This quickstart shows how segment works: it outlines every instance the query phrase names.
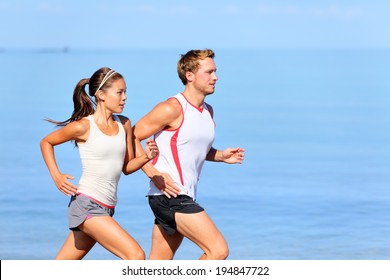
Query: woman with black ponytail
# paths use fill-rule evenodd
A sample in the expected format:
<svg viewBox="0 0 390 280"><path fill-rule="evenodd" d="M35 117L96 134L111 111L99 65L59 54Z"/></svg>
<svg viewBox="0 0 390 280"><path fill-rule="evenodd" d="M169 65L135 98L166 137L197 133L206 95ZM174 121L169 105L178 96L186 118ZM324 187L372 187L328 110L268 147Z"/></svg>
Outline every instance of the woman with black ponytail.
<svg viewBox="0 0 390 280"><path fill-rule="evenodd" d="M129 119L119 114L123 111L126 100L126 86L123 76L110 68L105 67L96 71L91 77L80 80L76 86L73 94L74 110L70 118L61 122L47 120L61 127L43 138L40 143L42 154L51 176L59 190L66 195L71 197L68 209L69 228L71 231L55 259L82 259L97 242L121 259L145 259L145 253L136 241L112 218L117 201L117 185L122 172L127 175L140 169L143 165L156 156L158 152L155 142L150 140L146 141L146 152L134 158L132 125ZM71 181L75 177L60 171L55 158L54 146L64 143L72 140L79 149L82 166L82 174L77 187ZM89 93L85 92L87 84L89 88Z"/></svg>

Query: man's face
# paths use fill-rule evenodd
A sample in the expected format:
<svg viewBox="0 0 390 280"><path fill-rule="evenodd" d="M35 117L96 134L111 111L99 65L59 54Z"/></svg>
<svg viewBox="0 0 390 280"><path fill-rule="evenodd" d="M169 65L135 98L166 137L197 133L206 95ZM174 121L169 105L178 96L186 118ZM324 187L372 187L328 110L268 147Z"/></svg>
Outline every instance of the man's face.
<svg viewBox="0 0 390 280"><path fill-rule="evenodd" d="M216 81L218 80L218 78L216 74L216 66L213 59L211 58L206 58L204 59L199 61L199 68L197 72L192 75L193 80L193 84L196 89L206 94L210 94L214 93Z"/></svg>

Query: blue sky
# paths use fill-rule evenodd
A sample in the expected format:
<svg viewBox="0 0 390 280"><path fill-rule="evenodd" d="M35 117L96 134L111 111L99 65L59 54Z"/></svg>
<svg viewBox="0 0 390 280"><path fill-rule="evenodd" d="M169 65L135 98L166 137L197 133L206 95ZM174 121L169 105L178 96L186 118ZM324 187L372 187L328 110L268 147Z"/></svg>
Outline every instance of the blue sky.
<svg viewBox="0 0 390 280"><path fill-rule="evenodd" d="M171 1L133 1L117 0L113 1L87 0L45 1L35 0L0 0L0 49L41 48L98 49L170 49L197 48L244 49L390 49L390 1L384 0L306 0L272 0L260 1L244 0L220 1L204 0L182 1L175 0Z"/></svg>

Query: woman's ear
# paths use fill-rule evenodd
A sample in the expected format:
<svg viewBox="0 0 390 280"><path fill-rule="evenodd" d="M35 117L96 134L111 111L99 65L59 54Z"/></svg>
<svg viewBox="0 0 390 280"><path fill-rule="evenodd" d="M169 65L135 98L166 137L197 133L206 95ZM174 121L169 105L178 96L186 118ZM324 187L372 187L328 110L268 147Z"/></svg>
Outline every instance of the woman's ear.
<svg viewBox="0 0 390 280"><path fill-rule="evenodd" d="M95 95L95 97L96 95L99 101L104 101L105 99L105 92L104 94L103 90L100 89Z"/></svg>

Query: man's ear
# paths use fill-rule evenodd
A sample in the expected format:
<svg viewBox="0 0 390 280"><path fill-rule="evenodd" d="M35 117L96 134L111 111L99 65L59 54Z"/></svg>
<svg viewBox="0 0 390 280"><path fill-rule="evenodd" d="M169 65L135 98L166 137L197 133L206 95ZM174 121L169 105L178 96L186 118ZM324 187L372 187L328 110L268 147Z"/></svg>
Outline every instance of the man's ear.
<svg viewBox="0 0 390 280"><path fill-rule="evenodd" d="M186 73L186 78L188 82L192 82L194 78L194 74L192 72L188 71Z"/></svg>

